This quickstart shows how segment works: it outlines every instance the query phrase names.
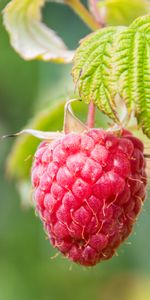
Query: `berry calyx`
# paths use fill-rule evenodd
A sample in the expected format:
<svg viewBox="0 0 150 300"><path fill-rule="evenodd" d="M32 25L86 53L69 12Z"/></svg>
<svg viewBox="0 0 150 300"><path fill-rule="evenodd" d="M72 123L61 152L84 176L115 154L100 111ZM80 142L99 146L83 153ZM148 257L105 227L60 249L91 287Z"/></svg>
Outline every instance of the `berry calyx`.
<svg viewBox="0 0 150 300"><path fill-rule="evenodd" d="M32 182L34 189L34 198L36 205L36 209L44 225L45 230L53 246L74 262L87 266L92 266L101 261L111 258L120 244L128 237L139 214L146 194L146 178L145 167L146 165L143 152L143 145L141 141L133 136L130 132L123 130L120 136L101 129L88 129L80 133L68 133L52 142L47 141L42 143L35 154L32 170Z"/></svg>

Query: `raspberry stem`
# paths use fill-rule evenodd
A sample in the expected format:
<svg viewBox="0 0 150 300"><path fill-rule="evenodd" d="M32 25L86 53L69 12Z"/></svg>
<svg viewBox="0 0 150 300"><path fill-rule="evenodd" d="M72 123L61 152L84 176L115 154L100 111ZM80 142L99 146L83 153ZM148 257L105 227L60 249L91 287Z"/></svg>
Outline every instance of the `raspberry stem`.
<svg viewBox="0 0 150 300"><path fill-rule="evenodd" d="M89 105L88 115L87 120L87 125L89 128L93 128L95 123L95 113L96 109L95 104L91 101Z"/></svg>

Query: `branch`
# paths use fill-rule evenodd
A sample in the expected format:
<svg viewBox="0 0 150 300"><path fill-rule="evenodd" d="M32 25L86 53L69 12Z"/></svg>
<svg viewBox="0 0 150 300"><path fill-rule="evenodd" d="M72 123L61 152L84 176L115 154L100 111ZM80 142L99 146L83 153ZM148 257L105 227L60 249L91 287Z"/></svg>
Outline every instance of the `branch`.
<svg viewBox="0 0 150 300"><path fill-rule="evenodd" d="M86 8L80 1L81 0L65 0L65 3L72 8L75 13L81 18L88 27L94 31L102 27L103 26L99 24L91 14Z"/></svg>

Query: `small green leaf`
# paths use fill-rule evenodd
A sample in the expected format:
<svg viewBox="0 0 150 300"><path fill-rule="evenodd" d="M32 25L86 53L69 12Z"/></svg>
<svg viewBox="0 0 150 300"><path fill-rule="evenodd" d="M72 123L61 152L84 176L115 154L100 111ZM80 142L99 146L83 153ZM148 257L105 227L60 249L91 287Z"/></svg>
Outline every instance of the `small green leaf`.
<svg viewBox="0 0 150 300"><path fill-rule="evenodd" d="M143 15L148 13L150 10L150 2L147 0L98 0L100 1L93 0L89 0L89 3L91 10L95 16L98 22L100 19L104 19L107 24L112 25L128 25L136 18Z"/></svg>
<svg viewBox="0 0 150 300"><path fill-rule="evenodd" d="M41 21L41 11L44 4L47 0L31 0L33 1L25 0L11 0L4 10L3 14L4 24L10 36L11 45L20 55L20 56L26 60L38 59L46 61L54 61L60 63L68 63L72 61L73 55L73 51L69 51L66 47L61 38L57 36L55 32L44 25Z"/></svg>
<svg viewBox="0 0 150 300"><path fill-rule="evenodd" d="M76 99L72 99L68 101L67 102L65 106L64 119L63 130L63 134L67 134L71 132L75 132L80 133L85 132L83 131L87 130L87 126L83 123L82 123L80 119L77 118L74 114L72 110L71 104L76 103L74 102L80 101Z"/></svg>
<svg viewBox="0 0 150 300"><path fill-rule="evenodd" d="M118 33L123 30L123 27L109 27L98 31L90 35L82 41L80 46L75 54L73 71L72 72L75 84L78 88L80 96L86 103L90 103L91 100L96 104L99 109L116 121L119 121L117 117L116 110L116 105L114 100L111 96L111 79L113 58L112 47L114 41Z"/></svg>

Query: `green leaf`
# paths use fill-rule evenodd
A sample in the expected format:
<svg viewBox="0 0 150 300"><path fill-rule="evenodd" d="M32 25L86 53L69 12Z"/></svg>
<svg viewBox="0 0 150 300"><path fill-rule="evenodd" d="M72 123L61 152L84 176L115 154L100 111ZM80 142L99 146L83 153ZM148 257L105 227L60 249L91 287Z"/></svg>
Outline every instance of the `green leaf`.
<svg viewBox="0 0 150 300"><path fill-rule="evenodd" d="M56 35L56 33L41 22L41 11L44 4L47 0L31 0L33 1L25 0L11 0L4 10L3 15L4 24L10 36L11 45L18 53L22 58L26 60L39 59L45 61L54 61L60 63L68 63L72 61L73 55L73 51L69 51L66 47L61 38Z"/></svg>
<svg viewBox="0 0 150 300"><path fill-rule="evenodd" d="M110 117L116 121L119 121L117 116L116 109L116 105L114 100L111 96L111 81L113 61L112 45L118 33L123 30L123 27L108 27L98 31L93 34L89 35L86 39L83 40L75 55L73 71L72 72L75 84L78 88L80 96L86 103L90 103L92 100L97 106L97 107Z"/></svg>
<svg viewBox="0 0 150 300"><path fill-rule="evenodd" d="M133 109L134 110L139 124L142 128L145 134L150 138L150 15L146 15L148 16L141 17L132 23L129 29L125 30L117 35L114 46L115 64L114 69L115 71L113 75L112 80L114 80L114 94L118 92L123 99L126 103L129 110Z"/></svg>
<svg viewBox="0 0 150 300"><path fill-rule="evenodd" d="M136 18L143 15L148 13L150 10L150 2L147 0L104 0L100 1L93 0L89 0L89 4L91 9L98 22L100 19L104 19L107 24L112 25L128 25Z"/></svg>
<svg viewBox="0 0 150 300"><path fill-rule="evenodd" d="M150 137L150 14L135 20L128 28L124 27L108 27L92 34L83 40L75 55L73 71L73 75L75 83L83 100L88 103L92 100L97 106L97 107L114 120L118 122L118 118L122 122L120 119L117 99L118 95L126 105L128 115L126 115L124 119L130 116L132 110L136 116L139 125L147 136Z"/></svg>

